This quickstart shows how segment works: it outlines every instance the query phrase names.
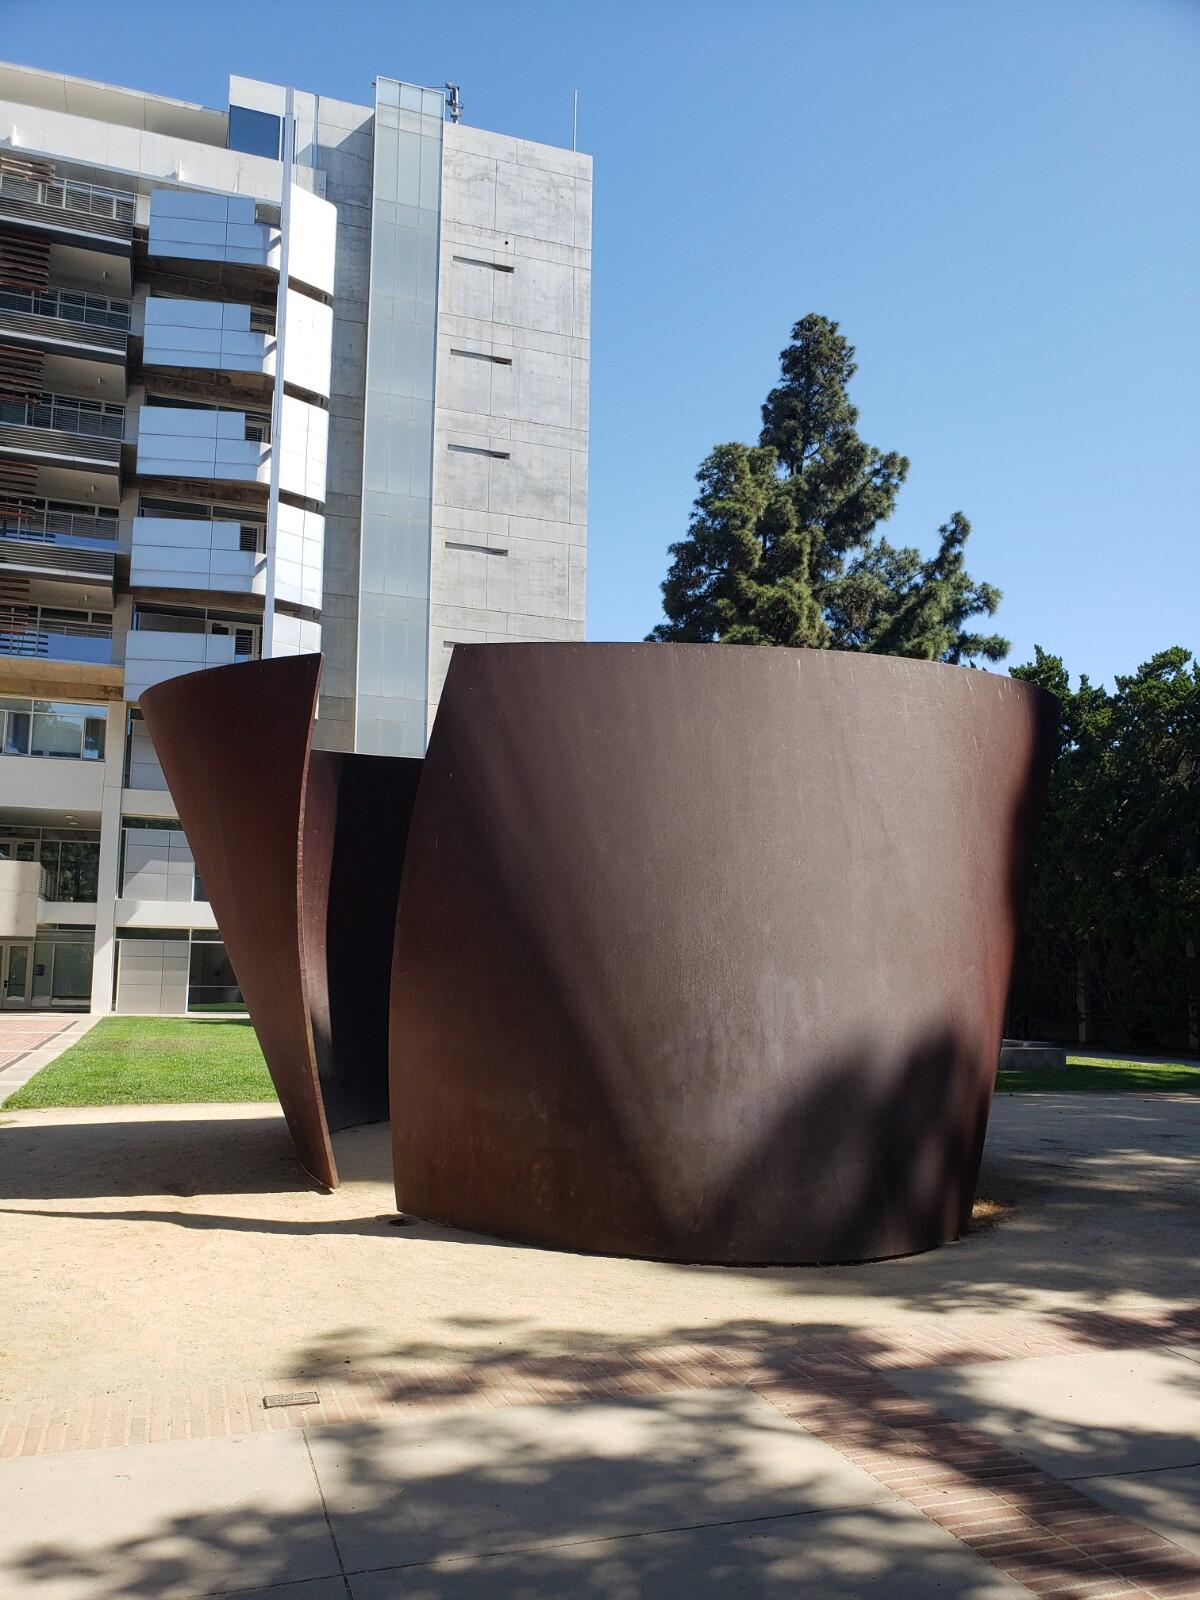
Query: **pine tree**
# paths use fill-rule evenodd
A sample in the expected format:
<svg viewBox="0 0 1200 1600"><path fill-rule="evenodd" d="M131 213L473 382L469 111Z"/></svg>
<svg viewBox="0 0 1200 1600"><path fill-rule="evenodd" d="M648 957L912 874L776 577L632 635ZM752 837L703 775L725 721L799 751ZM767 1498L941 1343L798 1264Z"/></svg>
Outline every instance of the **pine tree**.
<svg viewBox="0 0 1200 1600"><path fill-rule="evenodd" d="M994 614L1001 596L992 585L974 583L965 570L964 551L970 527L959 512L939 529L939 551L928 561L916 549L895 547L875 532L892 511L910 465L905 457L869 447L857 433L858 412L848 398L856 354L833 320L810 314L792 328L792 343L780 354L781 380L763 405L759 445L717 445L699 469L699 489L686 538L671 546L672 564L662 586L666 619L648 637L662 641L761 644L856 650L953 662L1002 659L1010 647L1005 639L966 630L973 616Z"/></svg>

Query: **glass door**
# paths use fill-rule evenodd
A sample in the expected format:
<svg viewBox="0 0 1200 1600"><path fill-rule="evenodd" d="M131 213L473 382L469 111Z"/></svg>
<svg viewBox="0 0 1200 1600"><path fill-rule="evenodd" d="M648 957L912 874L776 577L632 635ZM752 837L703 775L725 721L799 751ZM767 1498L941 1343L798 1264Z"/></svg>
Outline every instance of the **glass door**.
<svg viewBox="0 0 1200 1600"><path fill-rule="evenodd" d="M24 1009L29 1007L31 1002L32 946L26 943L4 945L0 962L0 1004L6 1009Z"/></svg>

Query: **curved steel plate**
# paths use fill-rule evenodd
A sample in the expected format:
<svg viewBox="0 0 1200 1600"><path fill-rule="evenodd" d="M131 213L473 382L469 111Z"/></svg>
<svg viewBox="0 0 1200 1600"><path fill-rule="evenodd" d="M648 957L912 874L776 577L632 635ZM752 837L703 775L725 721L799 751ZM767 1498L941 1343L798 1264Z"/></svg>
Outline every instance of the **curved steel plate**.
<svg viewBox="0 0 1200 1600"><path fill-rule="evenodd" d="M396 1194L401 1209L468 1229L572 1248L717 1263L863 1260L924 1249L959 1235L969 1218L997 1060L1016 928L1051 755L1057 706L1041 690L984 672L868 655L713 646L551 644L456 649L420 783L402 885L392 992L391 1083Z"/></svg>
<svg viewBox="0 0 1200 1600"><path fill-rule="evenodd" d="M388 989L401 869L421 761L314 751L310 747L322 657L311 655L213 669L172 679L144 693L141 704L303 1165L331 1188L339 1181L329 1132L388 1116Z"/></svg>
<svg viewBox="0 0 1200 1600"><path fill-rule="evenodd" d="M311 1014L312 972L323 990L324 961L311 960L304 944L323 917L319 907L327 888L331 839L318 829L305 847L313 852L308 923L301 915L299 844L302 833L311 732L322 662L312 655L216 668L173 678L146 691L139 702L235 971L301 1161L312 1176L332 1188L338 1179L319 1082Z"/></svg>

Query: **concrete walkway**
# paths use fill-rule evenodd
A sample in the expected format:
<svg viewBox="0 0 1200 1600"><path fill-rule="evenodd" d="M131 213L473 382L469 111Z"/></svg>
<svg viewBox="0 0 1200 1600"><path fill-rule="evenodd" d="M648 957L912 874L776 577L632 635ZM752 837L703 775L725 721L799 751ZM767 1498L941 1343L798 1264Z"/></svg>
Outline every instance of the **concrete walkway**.
<svg viewBox="0 0 1200 1600"><path fill-rule="evenodd" d="M16 1013L0 1014L0 1104L46 1065L53 1061L94 1026L101 1014L59 1013Z"/></svg>
<svg viewBox="0 0 1200 1600"><path fill-rule="evenodd" d="M351 1180L332 1196L302 1184L276 1111L262 1106L27 1112L0 1118L0 1238L8 1293L0 1298L0 1506L0 1595L58 1598L254 1593L303 1600L489 1596L790 1595L1168 1597L1200 1596L1200 1099L1062 1094L1003 1098L996 1106L982 1186L995 1222L959 1244L924 1256L863 1267L753 1271L679 1267L530 1250L423 1224L394 1227L383 1129L339 1135L338 1161ZM281 1392L308 1403L266 1407Z"/></svg>

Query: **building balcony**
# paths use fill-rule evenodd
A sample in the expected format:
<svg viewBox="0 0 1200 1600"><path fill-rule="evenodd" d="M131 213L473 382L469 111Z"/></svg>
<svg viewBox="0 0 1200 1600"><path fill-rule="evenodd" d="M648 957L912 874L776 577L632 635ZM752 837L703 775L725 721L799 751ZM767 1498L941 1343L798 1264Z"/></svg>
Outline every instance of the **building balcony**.
<svg viewBox="0 0 1200 1600"><path fill-rule="evenodd" d="M7 575L81 583L105 591L110 605L115 567L117 522L115 515L109 517L49 510L49 508L0 507L0 579Z"/></svg>
<svg viewBox="0 0 1200 1600"><path fill-rule="evenodd" d="M275 312L258 306L226 302L151 296L144 303L142 364L146 367L186 372L193 370L228 372L273 381L279 372ZM287 295L286 383L328 398L331 378L332 308L290 288Z"/></svg>
<svg viewBox="0 0 1200 1600"><path fill-rule="evenodd" d="M145 300L142 361L145 367L231 372L267 378L273 375L275 363L274 315L246 304L151 296Z"/></svg>
<svg viewBox="0 0 1200 1600"><path fill-rule="evenodd" d="M112 619L98 621L84 611L76 614L61 608L14 605L0 605L0 657L30 660L49 660L88 665L107 665L113 663Z"/></svg>
<svg viewBox="0 0 1200 1600"><path fill-rule="evenodd" d="M137 430L137 474L247 484L269 483L269 417L244 412L174 406L149 402L140 408Z"/></svg>
<svg viewBox="0 0 1200 1600"><path fill-rule="evenodd" d="M84 243L109 249L129 249L132 240L137 200L133 194L72 180L27 178L8 172L0 174L0 221L72 244Z"/></svg>
<svg viewBox="0 0 1200 1600"><path fill-rule="evenodd" d="M0 289L0 342L56 354L120 364L126 360L130 314L128 301L64 289L24 290L5 288Z"/></svg>
<svg viewBox="0 0 1200 1600"><path fill-rule="evenodd" d="M264 207L248 196L194 192L177 189L154 189L150 198L147 255L152 258L235 264L277 275L281 250L279 207ZM288 268L289 280L316 290L322 295L332 295L334 287L337 212L332 204L295 185L291 192L291 231Z"/></svg>
<svg viewBox="0 0 1200 1600"><path fill-rule="evenodd" d="M271 473L270 417L266 414L211 408L173 406L150 401L140 409L137 430L137 473L144 477L172 477L187 480L269 485ZM289 394L282 399L282 428L280 484L283 491L314 502L325 502L329 412Z"/></svg>
<svg viewBox="0 0 1200 1600"><path fill-rule="evenodd" d="M111 474L119 472L125 416L124 406L45 394L34 401L0 401L0 457L15 458L44 465Z"/></svg>
<svg viewBox="0 0 1200 1600"><path fill-rule="evenodd" d="M145 690L158 683L183 674L257 658L260 653L260 629L253 625L231 627L225 632L209 632L201 619L195 619L193 631L166 630L146 624L156 619L140 616L138 627L126 636L125 697L130 702L136 701Z"/></svg>
<svg viewBox="0 0 1200 1600"><path fill-rule="evenodd" d="M134 520L130 580L133 589L194 590L258 596L265 595L265 525L254 523L161 516L139 516Z"/></svg>
<svg viewBox="0 0 1200 1600"><path fill-rule="evenodd" d="M150 257L232 263L278 272L280 249L280 227L259 219L259 208L254 198L179 190L156 189L151 193L147 252Z"/></svg>
<svg viewBox="0 0 1200 1600"><path fill-rule="evenodd" d="M143 499L143 514L134 519L130 582L134 590L194 590L240 596L266 596L266 522L248 516L239 518L235 508L215 507L211 520L195 515L201 507L191 507L191 515L165 511L170 502ZM324 517L282 501L278 509L276 552L276 598L282 603L317 611L322 606Z"/></svg>
<svg viewBox="0 0 1200 1600"><path fill-rule="evenodd" d="M41 756L3 753L0 757L0 784L5 806L12 812L73 812L81 817L94 816L98 820L103 798L105 763L101 760L62 760Z"/></svg>

